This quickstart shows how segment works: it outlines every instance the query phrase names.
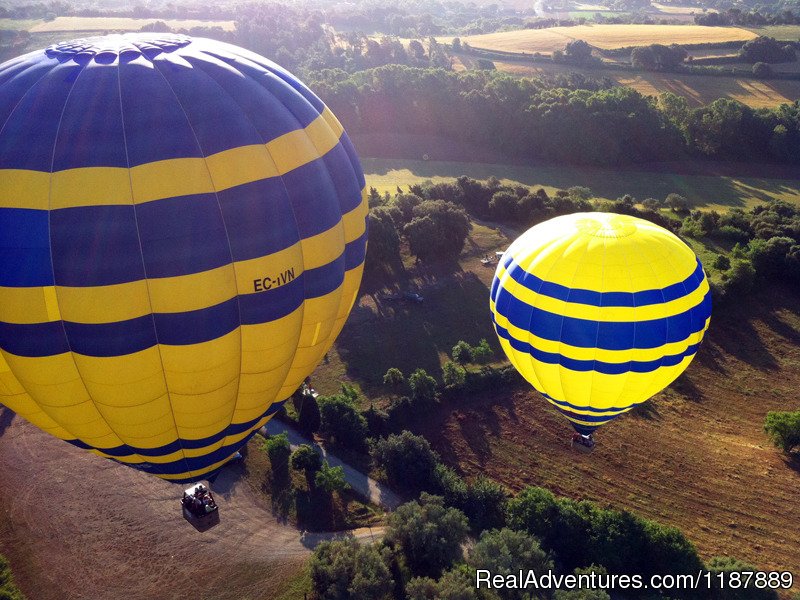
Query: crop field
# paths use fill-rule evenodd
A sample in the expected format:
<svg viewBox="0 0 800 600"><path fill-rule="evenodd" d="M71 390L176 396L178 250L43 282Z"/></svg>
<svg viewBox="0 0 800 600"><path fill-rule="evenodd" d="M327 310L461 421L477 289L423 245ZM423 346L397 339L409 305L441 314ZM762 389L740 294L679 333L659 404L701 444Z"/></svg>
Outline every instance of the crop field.
<svg viewBox="0 0 800 600"><path fill-rule="evenodd" d="M517 184L544 189L549 193L575 186L589 187L597 198L614 199L629 194L640 200L650 197L662 199L674 192L686 197L692 205L704 209L724 210L729 207L748 207L773 199L780 199L800 204L800 180L767 179L713 175L694 175L572 166L522 166L476 163L366 158L362 160L368 185L382 191L395 192L397 187L407 189L408 185L421 183L426 181L444 182L464 174L483 181L493 176L508 184Z"/></svg>
<svg viewBox="0 0 800 600"><path fill-rule="evenodd" d="M749 28L749 30L761 36L768 36L779 40L796 41L800 40L800 25L775 25L773 26L767 26L759 28Z"/></svg>
<svg viewBox="0 0 800 600"><path fill-rule="evenodd" d="M161 19L144 19L117 17L72 17L62 16L49 21L38 21L28 30L32 33L61 32L78 31L82 32L91 31L138 31L143 26ZM171 29L189 29L195 27L219 27L227 31L233 31L235 27L235 21L207 21L191 19L183 20L163 20Z"/></svg>
<svg viewBox="0 0 800 600"><path fill-rule="evenodd" d="M557 27L535 30L531 29L462 37L462 42L466 42L477 48L510 52L541 53L545 54L564 47L569 41L581 39L598 48L607 49L646 45L654 43L673 44L690 44L715 42L744 41L757 37L752 31L734 27L710 27L694 25L649 25L627 24L594 24L569 27ZM441 38L440 41L449 41L453 38Z"/></svg>
<svg viewBox="0 0 800 600"><path fill-rule="evenodd" d="M772 108L784 103L791 103L800 98L800 80L759 80L747 78L684 74L645 72L634 72L615 70L596 70L576 69L565 65L541 63L529 63L506 61L493 61L497 69L512 74L526 77L560 73L579 72L589 77L596 78L606 77L619 84L631 87L645 95L656 95L666 92L671 92L686 98L691 106L700 106L708 104L719 98L728 98L736 100L754 108ZM460 57L466 68L473 64L465 57Z"/></svg>

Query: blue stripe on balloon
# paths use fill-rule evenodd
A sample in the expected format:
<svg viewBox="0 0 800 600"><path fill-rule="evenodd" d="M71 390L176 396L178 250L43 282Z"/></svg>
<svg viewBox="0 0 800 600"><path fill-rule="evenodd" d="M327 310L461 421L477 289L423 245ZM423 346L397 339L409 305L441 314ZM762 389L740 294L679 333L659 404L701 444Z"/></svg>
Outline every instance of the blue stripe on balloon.
<svg viewBox="0 0 800 600"><path fill-rule="evenodd" d="M693 293L701 284L704 278L703 267L698 259L696 268L692 274L684 280L660 289L652 289L633 292L599 292L585 289L571 288L551 282L546 281L526 271L516 263L511 256L503 261L503 265L511 278L519 284L531 291L546 296L563 301L601 307L638 307L663 303L678 299ZM492 299L497 291L493 285Z"/></svg>
<svg viewBox="0 0 800 600"><path fill-rule="evenodd" d="M559 354L542 351L525 342L519 340L514 337L504 328L495 322L494 324L497 334L508 342L515 350L528 354L540 362L560 365L574 371L583 372L595 371L599 373L610 375L617 375L629 372L644 373L652 372L663 366L673 366L678 364L685 358L695 354L699 346L698 344L689 345L684 352L672 355L667 355L660 359L649 361L631 361L623 363L611 363L595 360L577 360Z"/></svg>
<svg viewBox="0 0 800 600"><path fill-rule="evenodd" d="M73 445L86 450L96 449L110 456L120 458L136 455L147 457L156 457L168 455L183 449L190 450L201 449L214 444L229 436L238 435L252 428L263 418L274 414L282 408L286 400L272 403L267 410L259 416L245 423L232 424L224 430L206 438L198 439L179 439L165 445L155 448L140 448L125 444L111 448L96 448L80 440L66 440ZM171 463L150 463L154 471L167 474L175 474L186 472L187 464L190 470L199 470L227 457L225 456L217 457L224 449L243 446L249 437L244 440L225 446L209 454L198 457L191 457L183 458ZM232 454L236 450L231 450L228 455Z"/></svg>
<svg viewBox="0 0 800 600"><path fill-rule="evenodd" d="M585 406L581 406L570 403L566 401L558 400L543 392L538 392L549 401L567 410L571 409L584 411L601 413L602 412L612 412L617 414L607 415L606 418L613 418L624 412L629 410L633 407L638 405L638 403L625 407L611 407L603 409Z"/></svg>
<svg viewBox="0 0 800 600"><path fill-rule="evenodd" d="M51 261L48 216L47 211L24 209L0 208L0 286L11 287L26 287L47 286L53 284L53 271Z"/></svg>
<svg viewBox="0 0 800 600"><path fill-rule="evenodd" d="M508 319L511 324L538 337L576 347L611 350L649 349L684 340L690 335L701 331L711 311L710 291L706 293L702 301L686 311L665 318L632 322L602 322L565 316L534 307L513 296L504 288L499 288L495 305L497 312Z"/></svg>
<svg viewBox="0 0 800 600"><path fill-rule="evenodd" d="M366 243L366 233L356 240L348 244L344 252L332 262L300 274L292 281L262 292L241 295L211 307L179 313L157 313L115 323L89 324L60 321L32 324L13 324L0 322L0 347L15 355L32 357L51 356L71 350L87 356L106 357L125 355L152 347L158 343L173 345L185 345L203 343L228 334L241 324L260 324L280 319L297 309L306 298L318 297L333 292L342 284L345 272L363 263L363 249Z"/></svg>
<svg viewBox="0 0 800 600"><path fill-rule="evenodd" d="M220 192L219 203L215 194L196 194L158 200L137 205L100 205L63 208L50 211L23 209L0 208L0 286L18 286L53 285L53 270L58 285L81 287L111 285L144 279L143 257L148 277L155 278L188 275L220 267L234 260L248 260L283 250L305 238L327 231L341 221L338 191L332 183L323 157L299 168L281 178L269 178ZM360 201L360 192L353 187L343 205L356 207ZM291 188L291 202L285 193ZM51 264L50 245L55 262Z"/></svg>

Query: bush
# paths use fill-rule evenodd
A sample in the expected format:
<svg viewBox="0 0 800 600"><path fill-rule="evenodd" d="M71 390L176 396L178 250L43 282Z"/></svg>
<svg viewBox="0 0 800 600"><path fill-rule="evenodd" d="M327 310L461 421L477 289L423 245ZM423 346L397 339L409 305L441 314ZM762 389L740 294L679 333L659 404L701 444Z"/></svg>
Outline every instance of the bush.
<svg viewBox="0 0 800 600"><path fill-rule="evenodd" d="M778 596L776 590L766 589L760 589L755 586L755 577L749 581L747 586L736 588L726 585L725 589L719 589L719 579L712 574L723 572L727 573L748 571L755 572L759 570L754 566L730 557L714 557L706 564L706 569L712 573L711 582L712 590L709 597L714 600L777 600ZM748 577L743 577L740 581L745 582Z"/></svg>
<svg viewBox="0 0 800 600"><path fill-rule="evenodd" d="M780 448L785 452L790 452L795 448L800 445L800 411L790 412L782 412L772 411L767 414L765 421L764 429L767 434L776 447Z"/></svg>
<svg viewBox="0 0 800 600"><path fill-rule="evenodd" d="M755 239L750 242L750 247L749 254L753 267L758 275L770 278L782 278L785 276L786 258L795 242L792 238L781 236L770 237L767 241L760 239Z"/></svg>
<svg viewBox="0 0 800 600"><path fill-rule="evenodd" d="M446 505L457 508L464 511L467 503L468 493L468 487L464 479L453 470L442 463L437 463L434 469L434 473L433 477L434 481L433 491L438 495L443 497Z"/></svg>
<svg viewBox="0 0 800 600"><path fill-rule="evenodd" d="M749 261L738 260L734 260L729 271L725 273L727 274L723 288L726 295L730 294L745 295L751 292L755 283L755 271Z"/></svg>
<svg viewBox="0 0 800 600"><path fill-rule="evenodd" d="M394 434L374 442L370 450L371 456L376 465L384 471L390 484L401 490L416 493L423 491L435 489L436 482L435 473L439 458L436 452L432 450L428 441L423 437L415 435L408 431L403 431L400 435Z"/></svg>
<svg viewBox="0 0 800 600"><path fill-rule="evenodd" d="M10 564L6 558L2 555L0 555L0 599L5 600L25 600L25 598L16 585L13 577Z"/></svg>
<svg viewBox="0 0 800 600"><path fill-rule="evenodd" d="M689 204L687 199L680 195L675 193L667 194L665 201L666 206L670 208L674 212L679 213L683 213L688 211Z"/></svg>
<svg viewBox="0 0 800 600"><path fill-rule="evenodd" d="M446 508L442 498L423 493L418 502L411 502L401 505L388 519L388 529L385 536L386 542L402 552L413 575L436 577L463 557L462 544L466 539L468 531L467 519L462 512L454 508Z"/></svg>
<svg viewBox="0 0 800 600"><path fill-rule="evenodd" d="M389 550L376 545L362 545L352 537L337 541L324 541L316 548L310 562L310 575L314 596L320 600L392 600L395 583L390 573L391 555Z"/></svg>

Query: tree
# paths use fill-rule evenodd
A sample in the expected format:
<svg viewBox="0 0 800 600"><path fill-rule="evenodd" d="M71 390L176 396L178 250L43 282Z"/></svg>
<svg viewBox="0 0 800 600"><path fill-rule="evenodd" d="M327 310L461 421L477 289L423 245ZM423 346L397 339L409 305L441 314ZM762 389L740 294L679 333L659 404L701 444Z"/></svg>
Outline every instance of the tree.
<svg viewBox="0 0 800 600"><path fill-rule="evenodd" d="M404 236L408 239L410 252L421 260L453 260L460 254L471 226L469 219L464 209L450 202L439 200L429 200L421 203L413 208L413 219L403 229Z"/></svg>
<svg viewBox="0 0 800 600"><path fill-rule="evenodd" d="M650 71L671 71L676 70L681 63L685 60L688 54L684 48L675 44L668 46L660 44L652 44L648 46L639 46L634 48L631 52L631 62L634 67Z"/></svg>
<svg viewBox="0 0 800 600"><path fill-rule="evenodd" d="M264 442L264 447L270 460L271 468L274 476L279 480L284 481L288 481L288 464L291 452L290 445L287 434L285 432L267 437Z"/></svg>
<svg viewBox="0 0 800 600"><path fill-rule="evenodd" d="M383 207L370 209L369 216L368 245L369 249L366 260L367 267L373 270L400 263L400 241L396 226L389 210Z"/></svg>
<svg viewBox="0 0 800 600"><path fill-rule="evenodd" d="M405 383L405 378L403 374L399 369L393 367L388 369L383 378L383 384L394 388L398 388Z"/></svg>
<svg viewBox="0 0 800 600"><path fill-rule="evenodd" d="M460 364L465 365L473 361L473 349L468 343L462 340L459 340L452 350L451 355L454 361Z"/></svg>
<svg viewBox="0 0 800 600"><path fill-rule="evenodd" d="M401 550L411 571L414 575L438 577L444 569L449 568L463 557L461 545L466 539L468 531L467 519L460 510L445 507L442 498L423 493L418 501L404 504L388 517L389 526L385 538L389 544Z"/></svg>
<svg viewBox="0 0 800 600"><path fill-rule="evenodd" d="M785 276L786 258L791 248L796 243L792 238L783 236L776 236L770 238L766 241L762 239L755 239L750 242L750 247L749 254L753 267L758 275L770 278L780 278Z"/></svg>
<svg viewBox="0 0 800 600"><path fill-rule="evenodd" d="M553 564L547 554L541 547L538 540L526 532L504 528L483 532L468 556L467 563L475 569L486 569L494 576L499 574L505 576L518 574L521 564L540 576L553 569ZM522 600L529 597L529 592L524 589L505 589L503 597L512 600Z"/></svg>
<svg viewBox="0 0 800 600"><path fill-rule="evenodd" d="M771 66L764 62L757 62L752 66L752 71L753 75L759 78L766 79L770 78L773 74L773 70Z"/></svg>
<svg viewBox="0 0 800 600"><path fill-rule="evenodd" d="M310 575L315 598L322 600L392 600L394 584L389 567L391 556L387 548L370 544L362 545L354 538L346 538L339 541L324 541L316 548L310 562Z"/></svg>
<svg viewBox="0 0 800 600"><path fill-rule="evenodd" d="M518 204L518 198L516 194L507 190L502 190L493 194L492 198L489 203L489 208L494 218L507 221L512 221L517 218Z"/></svg>
<svg viewBox="0 0 800 600"><path fill-rule="evenodd" d="M472 348L474 361L479 364L485 364L489 362L494 354L487 340L484 338L480 340L478 345Z"/></svg>
<svg viewBox="0 0 800 600"><path fill-rule="evenodd" d="M321 422L320 410L316 398L310 394L304 394L297 411L297 424L300 431L307 434L313 434L319 430Z"/></svg>
<svg viewBox="0 0 800 600"><path fill-rule="evenodd" d="M792 62L796 61L795 49L791 46L767 36L760 36L744 43L738 55L744 62L753 63L761 62L766 63L775 63Z"/></svg>
<svg viewBox="0 0 800 600"><path fill-rule="evenodd" d="M687 199L680 195L675 193L671 193L666 196L665 202L666 206L670 208L674 212L678 213L682 213L688 211L689 204Z"/></svg>
<svg viewBox="0 0 800 600"><path fill-rule="evenodd" d="M566 44L564 51L564 59L568 62L576 64L584 64L590 61L592 57L592 47L586 42L582 40L572 40Z"/></svg>
<svg viewBox="0 0 800 600"><path fill-rule="evenodd" d="M466 377L466 372L464 368L451 361L447 361L443 366L443 381L446 387L451 388L458 388L463 387Z"/></svg>
<svg viewBox="0 0 800 600"><path fill-rule="evenodd" d="M0 555L0 600L26 600L22 593L17 587L12 574L11 567L7 559L2 555Z"/></svg>
<svg viewBox="0 0 800 600"><path fill-rule="evenodd" d="M765 421L764 429L767 434L775 446L788 453L798 446L800 446L800 411L790 412L782 412L772 411L767 414Z"/></svg>
<svg viewBox="0 0 800 600"><path fill-rule="evenodd" d="M415 408L426 410L431 408L437 402L437 391L436 380L427 373L424 369L418 368L411 375L408 380L409 386L411 390L411 397Z"/></svg>
<svg viewBox="0 0 800 600"><path fill-rule="evenodd" d="M478 532L488 529L502 527L505 523L505 511L509 493L502 485L480 474L473 483L469 486L464 511L467 516L474 531Z"/></svg>
<svg viewBox="0 0 800 600"><path fill-rule="evenodd" d="M730 259L726 255L720 254L715 257L715 258L711 266L720 271L726 271L730 269L731 265Z"/></svg>
<svg viewBox="0 0 800 600"><path fill-rule="evenodd" d="M353 405L351 401L341 394L328 397L319 397L320 419L320 433L329 440L333 440L336 444L346 448L363 449L368 432L367 422Z"/></svg>
<svg viewBox="0 0 800 600"><path fill-rule="evenodd" d="M383 469L390 484L401 489L416 493L434 488L435 482L434 474L439 460L438 454L432 450L428 441L423 437L417 436L406 430L399 434L393 434L383 439L379 439L373 443L370 452L372 458L376 466Z"/></svg>
<svg viewBox="0 0 800 600"><path fill-rule="evenodd" d="M570 590L558 590L553 593L553 600L611 600L611 596L601 589L592 589L586 586L581 586L582 589ZM584 568L576 568L572 573L579 578L591 577L592 573L599 575L606 575L607 571L604 567L594 565ZM591 579L588 579L589 583L591 583Z"/></svg>
<svg viewBox="0 0 800 600"><path fill-rule="evenodd" d="M495 70L496 68L494 62L488 59L482 58L476 58L475 65L476 69L483 70Z"/></svg>
<svg viewBox="0 0 800 600"><path fill-rule="evenodd" d="M315 476L315 487L319 490L331 495L335 492L342 492L350 487L347 482L343 468L340 466L331 467L326 460L321 465Z"/></svg>
<svg viewBox="0 0 800 600"><path fill-rule="evenodd" d="M315 475L320 469L322 465L322 458L318 451L307 444L302 444L291 454L290 463L293 469L304 471L307 479L309 483L314 482Z"/></svg>
<svg viewBox="0 0 800 600"><path fill-rule="evenodd" d="M751 292L755 284L755 270L750 262L746 260L734 260L729 270L726 274L724 289L726 294L730 294L745 295Z"/></svg>

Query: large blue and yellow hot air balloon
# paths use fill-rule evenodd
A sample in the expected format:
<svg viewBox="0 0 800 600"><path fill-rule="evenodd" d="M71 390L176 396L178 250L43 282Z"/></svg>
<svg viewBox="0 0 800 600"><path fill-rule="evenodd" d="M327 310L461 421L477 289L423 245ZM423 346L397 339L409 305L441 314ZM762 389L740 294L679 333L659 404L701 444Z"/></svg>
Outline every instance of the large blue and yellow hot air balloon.
<svg viewBox="0 0 800 600"><path fill-rule="evenodd" d="M367 209L363 174L351 144L334 115L301 82L269 60L229 44L166 34L129 34L61 44L0 64L0 401L42 429L73 444L173 481L194 480L214 472L265 422L312 371L340 331L357 296L365 254Z"/></svg>
<svg viewBox="0 0 800 600"><path fill-rule="evenodd" d="M498 266L491 290L491 308L495 329L502 346L512 363L534 388L570 420L576 431L585 435L656 394L680 375L692 360L710 322L711 304L709 286L701 264L691 249L671 232L646 220L624 215L601 213L579 213L555 218L531 228L511 245Z"/></svg>

